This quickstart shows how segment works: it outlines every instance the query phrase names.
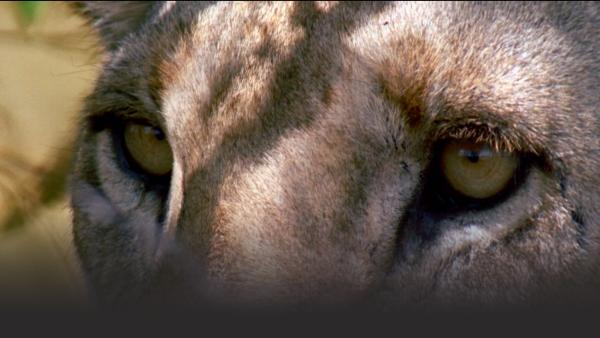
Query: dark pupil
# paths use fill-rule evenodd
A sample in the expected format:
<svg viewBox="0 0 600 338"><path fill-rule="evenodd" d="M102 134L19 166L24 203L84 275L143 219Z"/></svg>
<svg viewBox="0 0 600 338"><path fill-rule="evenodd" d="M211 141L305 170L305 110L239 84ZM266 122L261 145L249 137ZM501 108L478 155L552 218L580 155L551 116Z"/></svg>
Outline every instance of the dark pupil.
<svg viewBox="0 0 600 338"><path fill-rule="evenodd" d="M466 152L466 158L472 163L474 163L478 162L479 158L479 156L478 152L473 151L470 151Z"/></svg>
<svg viewBox="0 0 600 338"><path fill-rule="evenodd" d="M149 128L152 128L152 133L157 140L161 141L165 139L165 135L164 134L160 129L152 127Z"/></svg>

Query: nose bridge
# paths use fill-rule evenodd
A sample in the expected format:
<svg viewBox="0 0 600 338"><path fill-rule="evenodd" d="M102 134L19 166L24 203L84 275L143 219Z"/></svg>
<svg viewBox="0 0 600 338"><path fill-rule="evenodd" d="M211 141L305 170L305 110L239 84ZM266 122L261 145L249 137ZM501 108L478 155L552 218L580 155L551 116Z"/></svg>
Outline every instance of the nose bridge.
<svg viewBox="0 0 600 338"><path fill-rule="evenodd" d="M175 236L177 229L177 225L179 221L183 204L184 191L183 172L181 162L175 159L173 165L170 184L166 210L166 214L163 225L162 233L156 254L155 261L159 261L163 259L166 254L171 250L175 240Z"/></svg>
<svg viewBox="0 0 600 338"><path fill-rule="evenodd" d="M208 256L211 239L214 235L214 231L217 226L215 216L220 194L221 183L223 179L224 173L215 169L213 165L209 164L207 166L200 168L186 177L182 177L182 189L179 193L179 211L177 217L170 218L170 228L166 229L169 238L177 244L177 250L183 250L192 254L202 261Z"/></svg>
<svg viewBox="0 0 600 338"><path fill-rule="evenodd" d="M306 89L326 87L323 75L313 78L307 75L323 69L322 64L329 62L338 62L333 58L322 58L328 52L312 47L310 39L306 39L305 28L292 20L287 20L285 25L277 22L277 27L289 27L282 36L280 28L266 35L280 34L269 39L264 39L275 46L266 50L259 48L240 49L235 55L247 56L246 60L233 60L230 53L201 64L191 56L202 55L209 47L206 42L199 41L192 53L183 53L180 62L184 65L191 64L195 67L179 67L174 69L181 75L165 89L166 104L163 115L168 116L167 122L175 160L171 181L166 219L158 258L163 257L174 245L182 248L199 263L206 262L220 249L211 247L217 242L228 246L226 236L221 232L227 220L226 207L241 188L237 184L242 174L271 155L289 131L309 128L319 117L320 105L309 99L315 93ZM237 195L239 200L254 200L250 196L254 191L248 190L243 198ZM200 76L187 76L186 70L199 71ZM320 64L308 63L305 58L323 60ZM245 209L242 214L250 215L253 210ZM279 42L275 37L290 37ZM240 204L235 206L239 209L248 207ZM265 22L265 27L271 27L273 23ZM287 17L294 13L291 6ZM220 82L216 80L221 77L226 80ZM244 226L243 221L235 226ZM204 88L199 94L198 88ZM257 29L257 34L264 31ZM206 65L214 63L214 67Z"/></svg>

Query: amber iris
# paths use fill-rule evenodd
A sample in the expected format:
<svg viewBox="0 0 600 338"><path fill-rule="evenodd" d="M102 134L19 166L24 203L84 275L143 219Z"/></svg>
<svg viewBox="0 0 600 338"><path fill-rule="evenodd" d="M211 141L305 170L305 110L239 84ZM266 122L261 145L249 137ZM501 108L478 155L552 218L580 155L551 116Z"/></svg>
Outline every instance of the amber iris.
<svg viewBox="0 0 600 338"><path fill-rule="evenodd" d="M148 125L137 123L128 123L124 129L124 140L125 146L130 158L136 163L139 168L149 175L158 176L162 176L170 173L173 163L173 158L170 145L161 129Z"/></svg>
<svg viewBox="0 0 600 338"><path fill-rule="evenodd" d="M442 172L450 186L458 192L468 197L476 199L486 199L495 196L504 190L514 176L518 167L519 159L514 153L508 152L497 151L493 149L487 144L460 140L452 140L445 144L442 150L440 163Z"/></svg>

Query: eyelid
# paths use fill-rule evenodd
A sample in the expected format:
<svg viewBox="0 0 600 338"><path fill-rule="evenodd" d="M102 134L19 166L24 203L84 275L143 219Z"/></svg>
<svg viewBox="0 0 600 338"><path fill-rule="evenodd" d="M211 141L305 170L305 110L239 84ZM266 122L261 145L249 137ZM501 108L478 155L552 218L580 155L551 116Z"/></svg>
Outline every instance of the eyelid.
<svg viewBox="0 0 600 338"><path fill-rule="evenodd" d="M161 122L152 114L141 113L136 110L129 109L123 108L125 109L115 109L94 114L87 117L89 128L94 132L99 132L108 129L112 129L119 128L128 123L133 123L142 124L158 128L165 132L165 127L164 129Z"/></svg>
<svg viewBox="0 0 600 338"><path fill-rule="evenodd" d="M434 142L439 142L450 139L465 140L469 140L478 143L483 143L488 144L494 151L513 153L513 152L528 153L538 156L544 152L544 146L538 143L521 130L508 127L506 122L489 121L481 118L458 119L460 120L443 119L439 120L434 123L433 138Z"/></svg>
<svg viewBox="0 0 600 338"><path fill-rule="evenodd" d="M127 121L142 122L146 124L158 127L165 130L165 123L157 107L149 106L141 99L132 93L115 88L106 88L100 91L86 103L86 118L88 125L92 131L100 131L107 128L111 128L112 123L123 121Z"/></svg>

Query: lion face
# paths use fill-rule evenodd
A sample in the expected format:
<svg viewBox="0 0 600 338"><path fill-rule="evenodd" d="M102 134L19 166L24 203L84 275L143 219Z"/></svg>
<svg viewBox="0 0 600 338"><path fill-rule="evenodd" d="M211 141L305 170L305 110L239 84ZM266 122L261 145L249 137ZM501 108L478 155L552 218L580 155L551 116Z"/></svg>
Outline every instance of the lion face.
<svg viewBox="0 0 600 338"><path fill-rule="evenodd" d="M84 269L98 295L110 301L151 297L195 302L199 299L259 302L285 301L302 302L380 299L402 302L521 302L571 286L581 287L596 277L600 159L597 87L600 63L598 7L594 4L488 4L412 3L358 4L288 3L266 4L242 3L194 4L170 3L145 5L117 4L80 4L80 10L89 17L105 41L108 56L95 90L86 102L72 180L75 240Z"/></svg>

